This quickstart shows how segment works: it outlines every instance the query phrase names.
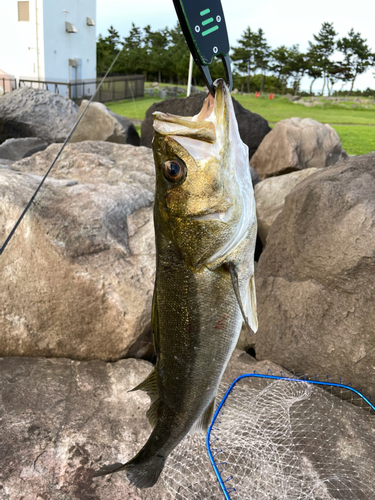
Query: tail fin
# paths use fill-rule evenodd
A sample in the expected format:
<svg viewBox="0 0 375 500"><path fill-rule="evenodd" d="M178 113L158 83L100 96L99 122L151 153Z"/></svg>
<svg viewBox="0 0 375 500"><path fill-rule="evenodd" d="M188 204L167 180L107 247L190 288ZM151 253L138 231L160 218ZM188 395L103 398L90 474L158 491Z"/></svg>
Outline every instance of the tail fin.
<svg viewBox="0 0 375 500"><path fill-rule="evenodd" d="M129 464L129 468L126 469L126 473L129 481L139 488L149 488L155 485L156 481L157 482L162 471L165 463L165 459L161 457L154 457L153 459L140 463Z"/></svg>
<svg viewBox="0 0 375 500"><path fill-rule="evenodd" d="M116 463L114 464L101 467L101 469L95 472L92 476L93 477L97 477L106 475L123 470L124 466L125 465L120 463Z"/></svg>
<svg viewBox="0 0 375 500"><path fill-rule="evenodd" d="M165 458L160 455L157 455L147 460L143 456L142 449L134 458L125 464L116 463L116 464L104 466L98 471L93 474L93 477L97 477L125 470L129 481L139 488L149 488L155 485L163 469L165 462Z"/></svg>

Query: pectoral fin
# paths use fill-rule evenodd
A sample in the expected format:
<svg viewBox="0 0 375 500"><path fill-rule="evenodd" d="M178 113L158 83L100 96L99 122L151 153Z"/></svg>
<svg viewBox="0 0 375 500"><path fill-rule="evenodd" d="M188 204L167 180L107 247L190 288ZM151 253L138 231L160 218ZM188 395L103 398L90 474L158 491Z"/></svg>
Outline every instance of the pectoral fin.
<svg viewBox="0 0 375 500"><path fill-rule="evenodd" d="M256 297L255 280L254 275L252 275L247 290L245 302L245 313L248 319L249 324L253 332L256 333L258 329L257 305L256 301Z"/></svg>
<svg viewBox="0 0 375 500"><path fill-rule="evenodd" d="M251 277L248 289L246 295L244 304L242 303L239 286L238 272L234 264L230 262L229 268L233 286L234 291L246 326L250 334L251 333L256 332L258 328L257 314L256 309L256 304L255 285L254 276Z"/></svg>

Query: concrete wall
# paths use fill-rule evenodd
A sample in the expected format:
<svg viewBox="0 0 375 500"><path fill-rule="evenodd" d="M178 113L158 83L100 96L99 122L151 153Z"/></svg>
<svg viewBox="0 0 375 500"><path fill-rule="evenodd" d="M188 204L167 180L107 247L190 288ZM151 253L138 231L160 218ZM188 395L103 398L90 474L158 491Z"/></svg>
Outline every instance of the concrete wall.
<svg viewBox="0 0 375 500"><path fill-rule="evenodd" d="M18 22L18 0L7 0L7 7L0 10L0 70L17 78L21 77L45 80L60 81L68 81L76 78L85 79L96 77L96 27L87 26L86 18L89 17L96 22L96 0L29 0L29 10L30 18L29 22ZM79 32L70 34L66 32L65 27L66 20L75 25ZM69 59L78 61L78 68L69 65Z"/></svg>
<svg viewBox="0 0 375 500"><path fill-rule="evenodd" d="M44 0L44 34L45 48L44 55L46 79L60 79L64 81L80 79L96 78L96 27L88 26L86 20L87 16L96 22L96 0ZM65 26L66 20L77 28L78 33L66 33ZM69 59L78 61L78 67L69 66ZM67 13L63 13L64 9Z"/></svg>
<svg viewBox="0 0 375 500"><path fill-rule="evenodd" d="M44 76L43 39L43 0L31 0L29 2L29 22L18 22L18 4L17 0L7 0L6 7L0 8L0 69L4 72L14 76L18 79L21 75L37 79L38 75L37 52L37 45L39 50L39 76ZM36 13L36 1L38 10L38 36L37 38Z"/></svg>

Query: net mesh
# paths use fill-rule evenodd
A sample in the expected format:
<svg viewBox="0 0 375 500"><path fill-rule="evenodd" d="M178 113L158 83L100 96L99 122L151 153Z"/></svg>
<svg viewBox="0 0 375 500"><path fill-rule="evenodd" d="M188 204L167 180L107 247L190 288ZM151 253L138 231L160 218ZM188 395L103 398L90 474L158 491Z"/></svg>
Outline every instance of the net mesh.
<svg viewBox="0 0 375 500"><path fill-rule="evenodd" d="M237 383L229 395L216 420L211 434L210 447L214 459L231 500L375 500L375 414L364 400L348 389L331 386L321 387L307 382L246 378ZM225 499L212 467L207 451L204 434L189 436L176 448L167 461L161 480L172 498L176 500ZM224 396L224 388L220 387L219 399Z"/></svg>

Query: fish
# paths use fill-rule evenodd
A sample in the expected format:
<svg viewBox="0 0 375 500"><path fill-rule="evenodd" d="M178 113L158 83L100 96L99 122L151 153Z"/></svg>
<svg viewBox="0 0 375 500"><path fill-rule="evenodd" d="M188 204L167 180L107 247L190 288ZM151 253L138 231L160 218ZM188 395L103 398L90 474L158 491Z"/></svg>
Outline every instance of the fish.
<svg viewBox="0 0 375 500"><path fill-rule="evenodd" d="M248 147L241 141L230 92L223 79L215 80L215 96L208 95L199 114L193 117L183 117L157 112L153 114L154 130L153 148L156 172L154 215L156 250L156 275L152 309L152 323L156 362L155 368L142 383L133 389L146 391L152 401L147 416L153 429L145 445L128 463L103 466L94 476L99 476L125 470L129 481L139 488L150 488L156 483L171 452L189 433L206 432L214 414L216 397L220 381L236 344L244 321L250 330L256 332L258 325L257 321L254 270L254 254L257 231L255 201L249 165Z"/></svg>

